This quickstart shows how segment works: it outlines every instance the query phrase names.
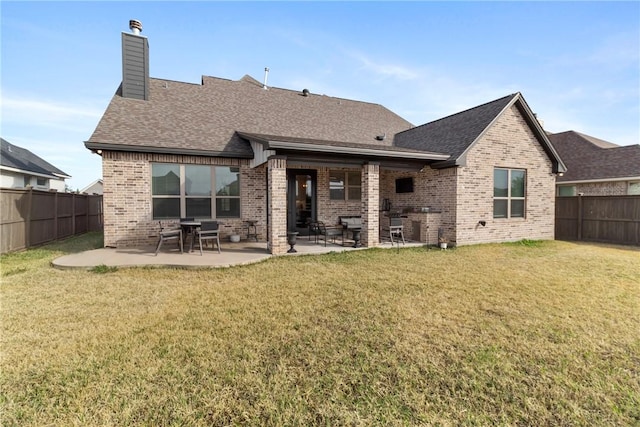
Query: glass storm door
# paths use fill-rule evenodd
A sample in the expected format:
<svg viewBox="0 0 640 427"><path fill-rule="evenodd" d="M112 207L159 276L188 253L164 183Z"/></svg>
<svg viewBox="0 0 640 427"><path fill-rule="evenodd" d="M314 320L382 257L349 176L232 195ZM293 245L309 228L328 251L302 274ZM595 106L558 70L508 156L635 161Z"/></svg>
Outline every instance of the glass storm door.
<svg viewBox="0 0 640 427"><path fill-rule="evenodd" d="M316 186L317 176L315 170L288 170L288 177L287 208L287 231L297 231L304 235L308 235L308 222L316 219Z"/></svg>

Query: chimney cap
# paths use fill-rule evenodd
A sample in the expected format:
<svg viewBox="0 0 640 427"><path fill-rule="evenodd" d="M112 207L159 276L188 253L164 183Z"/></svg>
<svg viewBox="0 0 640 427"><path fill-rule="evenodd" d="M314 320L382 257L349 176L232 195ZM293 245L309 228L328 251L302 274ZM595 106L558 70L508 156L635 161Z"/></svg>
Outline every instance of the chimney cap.
<svg viewBox="0 0 640 427"><path fill-rule="evenodd" d="M133 19L132 18L129 22L129 27L132 31L134 35L135 34L138 35L142 30L142 24L140 21Z"/></svg>

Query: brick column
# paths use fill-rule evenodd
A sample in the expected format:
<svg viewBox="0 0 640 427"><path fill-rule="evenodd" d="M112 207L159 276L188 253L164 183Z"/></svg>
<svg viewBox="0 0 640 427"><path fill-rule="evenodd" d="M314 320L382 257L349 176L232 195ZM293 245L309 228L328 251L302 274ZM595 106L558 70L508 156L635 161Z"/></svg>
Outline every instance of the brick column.
<svg viewBox="0 0 640 427"><path fill-rule="evenodd" d="M268 160L268 186L269 204L268 208L269 216L269 225L268 236L271 254L278 255L286 253L288 247L287 242L287 186L286 163L286 157L282 156L271 156Z"/></svg>
<svg viewBox="0 0 640 427"><path fill-rule="evenodd" d="M362 216L363 226L361 235L361 239L363 246L372 247L379 245L379 209L380 187L380 170L379 163L370 162L362 166L362 176L361 180L362 184Z"/></svg>

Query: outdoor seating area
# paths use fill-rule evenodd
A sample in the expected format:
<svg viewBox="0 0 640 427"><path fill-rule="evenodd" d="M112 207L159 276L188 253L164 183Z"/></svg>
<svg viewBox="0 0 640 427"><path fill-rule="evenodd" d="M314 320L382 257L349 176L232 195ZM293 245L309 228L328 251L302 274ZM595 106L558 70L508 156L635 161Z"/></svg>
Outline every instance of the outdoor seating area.
<svg viewBox="0 0 640 427"><path fill-rule="evenodd" d="M202 257L204 245L209 241L212 241L214 249L217 248L217 252L221 254L221 248L219 236L219 227L220 223L217 221L201 221L191 217L180 218L179 226L170 228L159 221L160 230L158 237L158 242L155 251L156 257L164 242L175 240L178 244L180 249L180 254L184 253L184 246L188 241L189 245L189 253L193 251L197 239L200 254Z"/></svg>
<svg viewBox="0 0 640 427"><path fill-rule="evenodd" d="M321 239L324 243L325 248L329 242L336 244L339 238L341 247L345 245L347 241L352 242L354 249L361 246L361 241L362 220L361 216L340 216L336 225L328 225L321 221L309 221L309 241L313 237L315 243L319 243Z"/></svg>

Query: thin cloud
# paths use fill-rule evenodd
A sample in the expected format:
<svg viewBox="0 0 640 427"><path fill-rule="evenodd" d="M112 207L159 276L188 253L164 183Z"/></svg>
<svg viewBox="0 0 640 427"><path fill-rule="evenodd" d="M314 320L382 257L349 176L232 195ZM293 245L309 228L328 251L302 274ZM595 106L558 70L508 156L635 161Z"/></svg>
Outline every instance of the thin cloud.
<svg viewBox="0 0 640 427"><path fill-rule="evenodd" d="M53 118L64 120L68 120L80 117L93 119L98 118L102 115L102 111L96 109L94 110L90 108L73 106L46 101L33 99L21 99L10 97L3 97L2 102L3 115L6 114L10 117L13 116L19 117L27 115L32 116L42 116L46 115Z"/></svg>
<svg viewBox="0 0 640 427"><path fill-rule="evenodd" d="M372 74L384 77L388 77L400 80L415 80L420 74L419 70L415 70L409 67L396 64L392 64L381 60L371 59L363 53L355 52L350 52L349 55L360 64L359 68Z"/></svg>

